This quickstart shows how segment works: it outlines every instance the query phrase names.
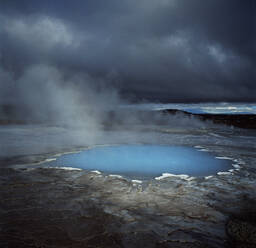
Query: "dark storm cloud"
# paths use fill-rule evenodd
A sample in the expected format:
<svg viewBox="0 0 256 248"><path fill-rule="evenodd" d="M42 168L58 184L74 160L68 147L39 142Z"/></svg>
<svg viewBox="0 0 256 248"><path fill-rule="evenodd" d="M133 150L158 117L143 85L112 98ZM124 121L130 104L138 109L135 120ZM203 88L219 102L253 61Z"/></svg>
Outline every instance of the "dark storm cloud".
<svg viewBox="0 0 256 248"><path fill-rule="evenodd" d="M255 67L255 17L256 5L254 0L143 0L139 1L131 0L120 1L114 0L41 1L33 0L1 0L0 5L0 55L2 70L5 75L0 78L9 78L11 73L18 79L26 68L39 64L44 64L58 68L65 76L72 76L82 72L94 77L104 78L106 84L113 83L124 93L133 95L137 98L163 101L216 100L226 101L231 100L256 100Z"/></svg>

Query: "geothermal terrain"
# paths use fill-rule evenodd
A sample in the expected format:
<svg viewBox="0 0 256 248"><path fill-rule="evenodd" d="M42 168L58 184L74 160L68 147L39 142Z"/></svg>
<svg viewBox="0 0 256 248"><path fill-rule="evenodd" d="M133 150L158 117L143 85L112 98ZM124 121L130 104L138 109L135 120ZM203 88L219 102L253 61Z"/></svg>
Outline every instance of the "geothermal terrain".
<svg viewBox="0 0 256 248"><path fill-rule="evenodd" d="M109 112L97 130L81 126L59 125L36 123L28 124L21 121L12 121L2 120L0 128L1 145L0 156L0 247L41 247L128 247L201 247L205 248L238 247L256 247L256 153L255 104L138 104L122 106L118 111ZM170 169L161 167L167 161L161 152L154 152L159 148L173 147L180 149L169 156ZM184 173L176 173L183 158L187 158ZM159 169L151 173L142 173L148 162L153 169ZM213 164L203 163L201 157L209 156ZM113 156L112 148L124 147ZM129 165L139 161L132 171L128 171ZM148 146L152 151L140 149ZM214 171L215 161L219 167ZM105 153L96 154L103 149ZM87 158L89 151L92 157Z"/></svg>

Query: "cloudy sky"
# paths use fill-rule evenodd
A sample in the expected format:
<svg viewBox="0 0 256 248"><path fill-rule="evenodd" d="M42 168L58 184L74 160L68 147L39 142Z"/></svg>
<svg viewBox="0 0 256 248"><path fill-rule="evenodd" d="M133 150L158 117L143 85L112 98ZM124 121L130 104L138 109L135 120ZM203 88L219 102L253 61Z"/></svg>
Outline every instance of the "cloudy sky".
<svg viewBox="0 0 256 248"><path fill-rule="evenodd" d="M0 87L2 91L8 86L9 79L18 80L23 76L25 71L36 65L47 65L58 69L65 78L77 75L83 75L87 78L97 78L91 83L100 82L107 87L115 87L122 95L131 97L137 100L143 100L169 102L179 101L183 102L194 101L256 101L256 69L255 65L256 51L256 0L78 0L72 1L54 0L0 0Z"/></svg>

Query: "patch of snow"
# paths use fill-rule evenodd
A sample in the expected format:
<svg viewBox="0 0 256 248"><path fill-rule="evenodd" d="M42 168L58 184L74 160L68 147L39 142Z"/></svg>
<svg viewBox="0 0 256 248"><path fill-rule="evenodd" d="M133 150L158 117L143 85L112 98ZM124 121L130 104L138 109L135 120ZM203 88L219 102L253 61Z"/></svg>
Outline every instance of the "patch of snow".
<svg viewBox="0 0 256 248"><path fill-rule="evenodd" d="M187 175L183 175L185 174L178 175L167 173L163 173L162 176L154 178L157 180L161 180L165 178L172 177L176 177L186 180L188 180L189 176Z"/></svg>
<svg viewBox="0 0 256 248"><path fill-rule="evenodd" d="M240 169L242 167L237 164L232 164L233 167L237 169Z"/></svg>
<svg viewBox="0 0 256 248"><path fill-rule="evenodd" d="M122 178L124 178L120 175L116 175L110 174L109 177Z"/></svg>
<svg viewBox="0 0 256 248"><path fill-rule="evenodd" d="M190 177L184 180L191 181L193 180L197 178L194 177Z"/></svg>
<svg viewBox="0 0 256 248"><path fill-rule="evenodd" d="M199 151L205 152L209 152L209 150L207 149L200 149Z"/></svg>
<svg viewBox="0 0 256 248"><path fill-rule="evenodd" d="M97 170L93 170L95 171L90 171L97 174L101 174L101 172Z"/></svg>
<svg viewBox="0 0 256 248"><path fill-rule="evenodd" d="M68 170L72 170L81 171L83 170L79 168L69 167L48 167L51 168L57 169Z"/></svg>
<svg viewBox="0 0 256 248"><path fill-rule="evenodd" d="M137 184L141 184L143 182L140 180L132 180L132 182L136 184L137 182Z"/></svg>
<svg viewBox="0 0 256 248"><path fill-rule="evenodd" d="M230 172L219 172L216 174L221 175L230 175L232 173Z"/></svg>
<svg viewBox="0 0 256 248"><path fill-rule="evenodd" d="M205 148L204 147L197 145L198 146L194 146L194 148L201 149Z"/></svg>
<svg viewBox="0 0 256 248"><path fill-rule="evenodd" d="M213 176L207 176L203 178L205 178L207 180L211 178L213 178Z"/></svg>
<svg viewBox="0 0 256 248"><path fill-rule="evenodd" d="M232 158L228 157L216 157L216 159L229 160L234 160Z"/></svg>
<svg viewBox="0 0 256 248"><path fill-rule="evenodd" d="M48 159L47 159L41 163L43 163L50 162L58 160L55 158L50 158Z"/></svg>

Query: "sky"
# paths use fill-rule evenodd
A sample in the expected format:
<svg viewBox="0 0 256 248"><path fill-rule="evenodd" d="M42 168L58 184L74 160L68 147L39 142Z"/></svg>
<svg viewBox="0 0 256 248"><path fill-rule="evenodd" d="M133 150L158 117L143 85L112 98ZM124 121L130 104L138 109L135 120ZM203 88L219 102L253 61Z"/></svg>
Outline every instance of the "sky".
<svg viewBox="0 0 256 248"><path fill-rule="evenodd" d="M45 87L51 87L43 80L50 81L43 76L44 73L54 75L54 81L57 77L58 84L73 86L79 85L79 91L95 88L114 90L122 97L138 101L169 102L228 101L256 101L256 0L117 0L77 0L73 1L55 0L0 0L0 95L3 101L15 102L18 98L24 100L24 95L33 94L38 90L43 92ZM34 84L33 81L37 74L41 76L39 84ZM79 84L74 80L79 74Z"/></svg>

